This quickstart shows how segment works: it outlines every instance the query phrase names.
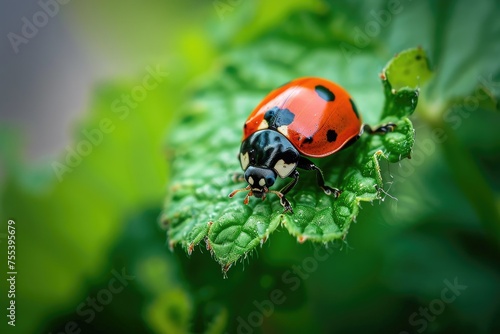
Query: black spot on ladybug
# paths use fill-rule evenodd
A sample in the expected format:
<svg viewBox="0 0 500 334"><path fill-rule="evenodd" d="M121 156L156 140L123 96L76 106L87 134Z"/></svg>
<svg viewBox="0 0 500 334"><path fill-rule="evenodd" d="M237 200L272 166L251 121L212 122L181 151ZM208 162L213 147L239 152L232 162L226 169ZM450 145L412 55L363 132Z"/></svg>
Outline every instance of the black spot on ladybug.
<svg viewBox="0 0 500 334"><path fill-rule="evenodd" d="M359 119L360 118L357 108L355 104L352 100L353 99L349 99L350 102L353 110L356 115L356 117Z"/></svg>
<svg viewBox="0 0 500 334"><path fill-rule="evenodd" d="M315 90L319 97L328 102L334 101L335 100L335 96L331 90L330 90L326 87L321 85L317 85L316 87L315 85Z"/></svg>
<svg viewBox="0 0 500 334"><path fill-rule="evenodd" d="M306 137L303 142L305 144L309 144L313 142L313 137L311 136L307 137Z"/></svg>
<svg viewBox="0 0 500 334"><path fill-rule="evenodd" d="M270 129L276 129L281 126L288 125L292 123L294 119L295 115L288 109L280 109L279 107L275 107L265 112L264 118L268 124Z"/></svg>
<svg viewBox="0 0 500 334"><path fill-rule="evenodd" d="M327 141L330 142L334 142L337 138L337 134L335 130L328 130L327 133Z"/></svg>

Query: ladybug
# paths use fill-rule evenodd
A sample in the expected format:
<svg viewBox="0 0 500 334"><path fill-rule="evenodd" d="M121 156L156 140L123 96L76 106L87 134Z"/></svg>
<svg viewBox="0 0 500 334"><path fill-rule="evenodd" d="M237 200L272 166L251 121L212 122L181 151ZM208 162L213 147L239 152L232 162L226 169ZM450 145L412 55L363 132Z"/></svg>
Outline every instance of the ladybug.
<svg viewBox="0 0 500 334"><path fill-rule="evenodd" d="M342 87L328 80L314 77L305 77L296 79L270 92L249 116L244 125L243 137L238 158L244 174L238 175L237 179L249 183L246 188L235 190L228 195L232 198L239 191L248 191L243 203L248 204L250 196L265 199L267 193L272 193L278 196L285 212L293 213L292 207L285 195L298 183L299 175L297 168L316 172L318 186L328 195L333 195L337 198L341 194L340 190L326 185L321 169L306 157L320 158L329 156L353 143L367 130L371 133L383 133L392 130L395 125L391 123L373 130L368 126L363 124L361 118L351 97ZM270 190L278 177L283 178L292 178L291 182L284 186L280 191Z"/></svg>

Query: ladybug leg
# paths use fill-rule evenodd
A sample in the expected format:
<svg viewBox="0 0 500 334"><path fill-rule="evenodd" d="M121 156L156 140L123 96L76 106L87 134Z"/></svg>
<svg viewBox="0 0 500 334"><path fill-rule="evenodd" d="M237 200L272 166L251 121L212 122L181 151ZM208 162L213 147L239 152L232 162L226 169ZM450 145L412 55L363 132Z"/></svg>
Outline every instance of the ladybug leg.
<svg viewBox="0 0 500 334"><path fill-rule="evenodd" d="M276 194L280 199L280 203L284 208L284 213L289 212L293 214L293 210L291 205L289 201L287 200L285 196L297 183L299 178L299 174L297 170L295 170L289 177L293 177L293 180L282 188L279 192L277 191L272 191L272 190L269 192Z"/></svg>
<svg viewBox="0 0 500 334"><path fill-rule="evenodd" d="M376 128L372 128L370 125L366 124L363 125L363 131L365 131L370 134L383 134L388 132L392 132L396 126L396 124L391 122L380 126Z"/></svg>
<svg viewBox="0 0 500 334"><path fill-rule="evenodd" d="M294 179L280 190L280 191L282 194L283 195L287 194L297 183L299 179L299 173L296 169L289 177L291 177Z"/></svg>
<svg viewBox="0 0 500 334"><path fill-rule="evenodd" d="M244 182L245 181L244 174L242 173L233 173L231 176L232 181L236 183Z"/></svg>
<svg viewBox="0 0 500 334"><path fill-rule="evenodd" d="M312 162L306 158L302 157L299 160L298 164L298 168L300 168L306 170L313 170L316 172L317 182L318 186L324 190L325 194L329 195L333 194L336 199L341 193L340 189L330 187L326 185L324 179L323 174L320 168L318 167Z"/></svg>
<svg viewBox="0 0 500 334"><path fill-rule="evenodd" d="M284 211L283 213L289 212L292 214L293 214L293 210L291 204L281 192L270 190L270 192L276 194L280 199L280 204L284 207Z"/></svg>

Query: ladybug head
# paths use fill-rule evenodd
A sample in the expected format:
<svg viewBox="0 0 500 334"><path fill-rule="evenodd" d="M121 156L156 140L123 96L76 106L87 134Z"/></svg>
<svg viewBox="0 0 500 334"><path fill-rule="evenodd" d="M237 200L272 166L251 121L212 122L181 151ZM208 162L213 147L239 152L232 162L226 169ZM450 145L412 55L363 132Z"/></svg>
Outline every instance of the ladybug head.
<svg viewBox="0 0 500 334"><path fill-rule="evenodd" d="M271 186L275 183L276 177L276 172L271 169L259 167L249 166L245 172L244 176L246 181L249 185L251 191L255 197L259 198L263 198L268 191Z"/></svg>
<svg viewBox="0 0 500 334"><path fill-rule="evenodd" d="M237 189L230 193L229 196L231 198L237 193L243 191L248 191L247 195L246 195L244 200L244 204L248 204L249 200L249 197L254 196L263 200L265 199L268 192L276 194L280 197L284 195L278 192L273 190L269 190L269 187L273 186L276 180L277 174L274 170L264 167L260 167L250 166L245 170L244 177L249 186L241 189Z"/></svg>
<svg viewBox="0 0 500 334"><path fill-rule="evenodd" d="M277 131L268 129L255 132L242 142L240 149L239 158L240 164L244 172L244 178L248 185L246 188L234 190L228 197L232 197L237 193L243 191L249 191L244 201L247 205L250 196L264 199L268 192L276 194L281 198L283 194L269 189L275 182L277 177L284 178L290 176L298 165L299 157L299 153L286 137Z"/></svg>

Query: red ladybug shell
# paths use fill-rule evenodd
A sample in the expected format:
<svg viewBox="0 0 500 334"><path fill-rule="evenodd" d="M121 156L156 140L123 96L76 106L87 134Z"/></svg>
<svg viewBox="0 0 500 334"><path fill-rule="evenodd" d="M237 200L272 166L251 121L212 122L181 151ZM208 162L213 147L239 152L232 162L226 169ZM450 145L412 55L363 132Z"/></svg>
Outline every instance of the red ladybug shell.
<svg viewBox="0 0 500 334"><path fill-rule="evenodd" d="M342 87L325 79L310 77L304 77L292 81L270 92L249 116L244 126L244 140L256 131L270 128L275 129L287 137L301 154L311 157L324 157L330 155L339 150L348 142L355 139L360 133L362 122L355 105L350 96Z"/></svg>

